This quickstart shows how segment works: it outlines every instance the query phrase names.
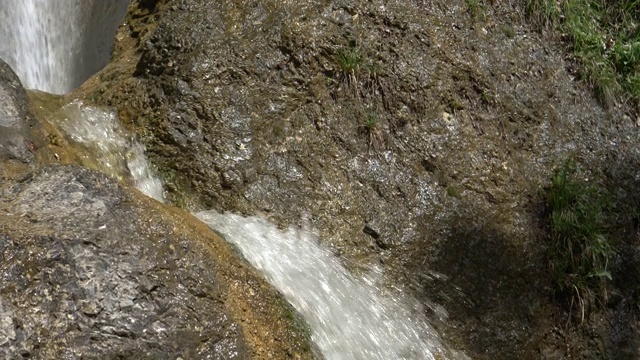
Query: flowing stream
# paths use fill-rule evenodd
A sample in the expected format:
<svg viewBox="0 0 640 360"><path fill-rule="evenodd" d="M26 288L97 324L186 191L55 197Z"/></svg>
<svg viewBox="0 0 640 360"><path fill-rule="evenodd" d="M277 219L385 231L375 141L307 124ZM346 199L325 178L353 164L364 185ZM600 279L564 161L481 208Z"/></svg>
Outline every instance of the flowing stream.
<svg viewBox="0 0 640 360"><path fill-rule="evenodd" d="M353 276L329 250L320 246L315 235L310 231L303 229L278 230L277 226L259 217L244 217L233 214L220 214L213 211L206 211L196 214L198 218L223 235L240 249L247 260L267 277L268 281L280 291L303 317L313 330L312 338L327 359L435 359L433 354L441 350L438 338L422 315L411 310L406 299L385 294L376 283L377 275L359 279Z"/></svg>
<svg viewBox="0 0 640 360"><path fill-rule="evenodd" d="M282 231L264 219L205 211L197 214L199 218L236 245L251 264L264 273L265 277L277 288L306 320L312 331L312 337L325 359L441 359L442 349L438 337L422 314L409 305L410 299L388 294L375 282L375 276L359 278L353 276L329 250L319 245L316 236L310 231L293 229ZM109 1L65 0L3 0L0 9L0 56L13 67L27 87L54 93L65 93L76 87L89 76L106 64L115 31L124 13L128 0ZM153 174L144 155L144 148L122 128L115 113L85 106L78 101L64 107L59 125L72 140L86 149L87 162L97 164L93 167L127 181L149 196L162 200L162 184Z"/></svg>
<svg viewBox="0 0 640 360"><path fill-rule="evenodd" d="M84 166L106 173L134 186L146 195L162 202L164 198L163 185L152 169L145 155L143 145L124 129L115 113L87 106L77 100L63 107L58 115L54 119L56 123L82 151L81 161Z"/></svg>

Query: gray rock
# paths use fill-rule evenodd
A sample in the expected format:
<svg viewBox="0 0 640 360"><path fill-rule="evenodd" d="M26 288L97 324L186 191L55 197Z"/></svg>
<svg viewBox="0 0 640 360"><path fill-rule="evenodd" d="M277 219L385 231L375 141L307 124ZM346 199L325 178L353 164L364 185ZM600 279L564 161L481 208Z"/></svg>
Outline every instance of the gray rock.
<svg viewBox="0 0 640 360"><path fill-rule="evenodd" d="M0 59L0 158L10 158L19 160L23 162L31 162L33 159L33 155L29 149L29 142L27 133L28 129L28 101L26 93L17 76L9 66Z"/></svg>
<svg viewBox="0 0 640 360"><path fill-rule="evenodd" d="M238 322L231 317L221 300L224 289L214 271L216 265L191 243L161 221L143 216L132 200L111 178L79 168L66 166L45 168L27 181L0 189L0 273L0 359L25 356L43 359L74 359L124 357L170 359L181 358L233 359L247 357L247 348Z"/></svg>

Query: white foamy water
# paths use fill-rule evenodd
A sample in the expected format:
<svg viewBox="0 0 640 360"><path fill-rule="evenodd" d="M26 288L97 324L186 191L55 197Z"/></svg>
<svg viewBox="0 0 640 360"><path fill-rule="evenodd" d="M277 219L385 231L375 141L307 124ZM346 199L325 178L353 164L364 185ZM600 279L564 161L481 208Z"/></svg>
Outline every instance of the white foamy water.
<svg viewBox="0 0 640 360"><path fill-rule="evenodd" d="M82 157L83 165L103 172L129 182L146 195L163 202L163 184L154 174L146 158L143 145L138 142L124 129L115 113L84 105L78 101L67 105L63 108L60 123L61 128L68 134L71 140L82 146L84 150Z"/></svg>
<svg viewBox="0 0 640 360"><path fill-rule="evenodd" d="M75 7L56 5L53 1L39 0L3 0L5 13L2 25L13 31L11 58L7 59L17 73L26 88L34 88L49 92L61 94L70 89L70 79L68 75L74 65L72 58L79 50L80 44L78 40L82 34L77 28Z"/></svg>
<svg viewBox="0 0 640 360"><path fill-rule="evenodd" d="M358 279L351 275L329 250L318 245L316 237L308 231L296 230L281 231L276 226L261 218L218 213L206 210L195 215L238 247L248 261L265 275L270 283L277 288L304 318L312 329L312 338L327 360L353 360L436 359L435 355L443 350L436 334L422 315L410 310L403 299L383 295L372 279Z"/></svg>
<svg viewBox="0 0 640 360"><path fill-rule="evenodd" d="M73 89L105 65L109 59L111 45L118 25L124 14L129 0L0 0L0 57L9 64L18 75L26 88L32 88L56 94L63 94Z"/></svg>

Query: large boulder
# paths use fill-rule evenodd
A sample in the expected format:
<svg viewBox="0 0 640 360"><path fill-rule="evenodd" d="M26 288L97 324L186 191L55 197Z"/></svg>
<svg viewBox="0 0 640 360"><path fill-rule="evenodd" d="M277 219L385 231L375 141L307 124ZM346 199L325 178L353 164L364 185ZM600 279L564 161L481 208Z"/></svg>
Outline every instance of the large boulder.
<svg viewBox="0 0 640 360"><path fill-rule="evenodd" d="M32 124L28 110L28 99L26 93L17 76L9 66L0 59L0 159L12 159L27 163L33 161L34 158L32 153L33 149L28 133L30 123Z"/></svg>
<svg viewBox="0 0 640 360"><path fill-rule="evenodd" d="M0 323L0 358L78 359L143 358L223 359L309 357L304 338L291 325L289 311L277 294L218 237L187 214L167 208L133 190L125 190L114 180L104 175L73 166L44 167L20 182L2 181L0 187Z"/></svg>

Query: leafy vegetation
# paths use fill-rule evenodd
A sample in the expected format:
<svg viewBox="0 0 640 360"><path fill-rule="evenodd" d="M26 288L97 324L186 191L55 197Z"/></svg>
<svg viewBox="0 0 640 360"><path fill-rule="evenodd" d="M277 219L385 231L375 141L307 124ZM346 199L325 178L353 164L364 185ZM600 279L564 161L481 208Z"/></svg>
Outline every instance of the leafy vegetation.
<svg viewBox="0 0 640 360"><path fill-rule="evenodd" d="M592 84L600 100L607 103L616 98L624 100L640 100L640 0L527 0L526 11L529 17L545 27L558 27L571 42L575 57L582 64L581 76Z"/></svg>
<svg viewBox="0 0 640 360"><path fill-rule="evenodd" d="M576 178L574 166L567 164L553 175L551 186L546 189L544 194L548 210L551 232L551 242L549 250L549 259L555 284L556 293L569 301L571 311L578 309L581 321L589 309L597 300L606 301L606 283L611 280L609 264L614 252L608 227L608 215L611 209L611 202L605 190L601 186Z"/></svg>

